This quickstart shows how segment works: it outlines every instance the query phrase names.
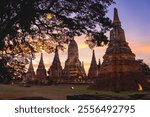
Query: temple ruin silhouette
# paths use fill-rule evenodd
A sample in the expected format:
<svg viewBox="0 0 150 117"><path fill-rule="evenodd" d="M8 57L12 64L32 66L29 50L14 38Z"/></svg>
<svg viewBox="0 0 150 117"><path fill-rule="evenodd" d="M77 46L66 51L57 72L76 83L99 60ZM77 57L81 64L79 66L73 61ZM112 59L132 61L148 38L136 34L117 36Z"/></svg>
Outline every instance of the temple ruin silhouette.
<svg viewBox="0 0 150 117"><path fill-rule="evenodd" d="M103 61L101 64L100 59L98 65L97 63L95 55L95 51L93 49L93 53L89 70L87 75L86 75L84 67L84 63L79 60L79 57L78 46L75 40L73 38L70 42L68 46L68 57L66 61L65 60L65 64L64 68L62 68L57 47L56 48L54 58L52 64L49 69L47 74L46 75L46 70L44 64L43 58L43 54L41 54L41 58L36 72L35 74L33 67L32 60L31 60L26 76L28 81L30 82L34 82L45 83L45 84L50 81L57 84L62 83L67 83L65 84L72 83L88 83L95 84L91 87L93 88L101 90L125 91L128 90L138 90L139 84L141 85L144 90L148 90L150 89L150 85L149 83L142 72L142 70L141 66L137 61L135 58L135 55L131 50L126 40L125 33L123 29L122 30L121 22L119 18L117 9L115 7L114 12L113 27L111 31L110 32L110 41L103 57Z"/></svg>

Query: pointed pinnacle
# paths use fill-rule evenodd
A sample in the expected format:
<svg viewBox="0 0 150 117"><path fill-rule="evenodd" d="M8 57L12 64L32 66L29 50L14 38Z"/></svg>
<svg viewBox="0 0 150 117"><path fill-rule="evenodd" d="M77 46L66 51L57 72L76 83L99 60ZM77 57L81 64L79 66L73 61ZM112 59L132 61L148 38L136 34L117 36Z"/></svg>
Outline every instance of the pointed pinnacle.
<svg viewBox="0 0 150 117"><path fill-rule="evenodd" d="M91 60L91 65L97 65L95 54L95 51L93 49L92 61Z"/></svg>
<svg viewBox="0 0 150 117"><path fill-rule="evenodd" d="M93 50L92 60L93 59L95 59L95 50Z"/></svg>
<svg viewBox="0 0 150 117"><path fill-rule="evenodd" d="M41 59L43 59L43 53L41 53Z"/></svg>
<svg viewBox="0 0 150 117"><path fill-rule="evenodd" d="M93 56L95 56L95 50L93 48Z"/></svg>
<svg viewBox="0 0 150 117"><path fill-rule="evenodd" d="M99 65L101 65L101 62L99 58Z"/></svg>
<svg viewBox="0 0 150 117"><path fill-rule="evenodd" d="M41 53L40 63L38 64L43 65L44 65L43 57L43 53Z"/></svg>
<svg viewBox="0 0 150 117"><path fill-rule="evenodd" d="M99 69L101 65L101 62L99 58L98 67Z"/></svg>
<svg viewBox="0 0 150 117"><path fill-rule="evenodd" d="M121 24L118 14L117 8L114 8L114 20L113 21L114 25L121 25Z"/></svg>
<svg viewBox="0 0 150 117"><path fill-rule="evenodd" d="M57 46L56 46L54 58L53 62L60 59L59 58L58 50Z"/></svg>

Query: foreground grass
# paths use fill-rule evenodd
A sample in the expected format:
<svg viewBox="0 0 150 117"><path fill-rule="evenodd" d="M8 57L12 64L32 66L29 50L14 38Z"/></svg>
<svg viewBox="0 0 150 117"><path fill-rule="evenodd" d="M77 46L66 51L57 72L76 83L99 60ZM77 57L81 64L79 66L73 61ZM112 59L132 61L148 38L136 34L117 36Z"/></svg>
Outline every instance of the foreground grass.
<svg viewBox="0 0 150 117"><path fill-rule="evenodd" d="M140 94L150 93L148 92L122 92L118 93L105 91L100 91L90 90L88 89L88 85L60 85L42 86L36 86L26 87L22 87L18 85L8 85L0 84L0 99L13 99L25 97L44 97L50 99L55 99L59 100L62 99L66 99L66 96L69 95L79 95L86 94L92 95L94 94L107 95L123 97L130 95L137 94L141 93ZM71 87L74 87L74 89L71 89Z"/></svg>

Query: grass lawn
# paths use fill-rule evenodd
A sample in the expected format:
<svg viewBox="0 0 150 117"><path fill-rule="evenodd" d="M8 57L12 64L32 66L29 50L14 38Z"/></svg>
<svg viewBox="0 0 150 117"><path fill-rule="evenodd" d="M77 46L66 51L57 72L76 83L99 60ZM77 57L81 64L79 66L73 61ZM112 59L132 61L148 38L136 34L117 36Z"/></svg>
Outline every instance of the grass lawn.
<svg viewBox="0 0 150 117"><path fill-rule="evenodd" d="M25 97L43 97L45 98L58 100L65 99L67 95L75 95L88 94L90 95L98 93L97 94L107 95L123 97L126 96L140 93L144 94L149 92L125 92L117 93L105 91L99 91L89 90L87 89L88 85L60 85L42 86L36 86L26 87L22 87L18 85L8 85L0 84L0 99L13 99ZM71 89L71 87L74 87L74 89Z"/></svg>

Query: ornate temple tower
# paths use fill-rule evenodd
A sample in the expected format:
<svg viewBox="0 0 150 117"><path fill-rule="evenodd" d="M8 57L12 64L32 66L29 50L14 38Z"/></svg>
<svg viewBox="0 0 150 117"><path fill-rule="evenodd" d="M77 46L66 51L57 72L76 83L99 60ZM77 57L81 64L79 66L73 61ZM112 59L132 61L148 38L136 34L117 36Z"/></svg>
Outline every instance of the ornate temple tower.
<svg viewBox="0 0 150 117"><path fill-rule="evenodd" d="M69 44L68 49L68 58L65 62L65 66L63 72L63 76L66 80L67 79L68 82L82 82L82 81L85 77L85 72L83 70L83 66L82 68L81 63L79 59L78 48L77 44L74 39L72 39Z"/></svg>
<svg viewBox="0 0 150 117"><path fill-rule="evenodd" d="M142 70L140 66L136 60L135 59L135 55L131 50L126 41L124 30L122 29L120 20L119 19L117 10L115 7L114 12L113 28L110 32L110 42L107 49L105 54L103 57L103 62L99 70L99 80L98 78L100 89L111 90L119 91L120 90L137 90L137 83L141 82L137 79L140 78L142 78Z"/></svg>
<svg viewBox="0 0 150 117"><path fill-rule="evenodd" d="M33 66L32 61L31 59L30 64L28 70L26 74L26 78L27 82L34 82L36 79L35 72Z"/></svg>
<svg viewBox="0 0 150 117"><path fill-rule="evenodd" d="M96 60L95 53L94 49L93 51L92 58L89 70L88 75L89 80L90 79L94 79L93 80L97 78L98 76L98 66Z"/></svg>
<svg viewBox="0 0 150 117"><path fill-rule="evenodd" d="M62 73L62 68L61 63L59 57L58 50L56 46L56 49L54 57L52 64L49 69L49 78L52 79L53 82L59 82L60 81L61 83L60 79L61 81Z"/></svg>
<svg viewBox="0 0 150 117"><path fill-rule="evenodd" d="M43 57L43 53L41 53L41 56L39 64L36 72L36 76L39 83L45 83L46 77L47 77L46 72L46 70L44 64Z"/></svg>

